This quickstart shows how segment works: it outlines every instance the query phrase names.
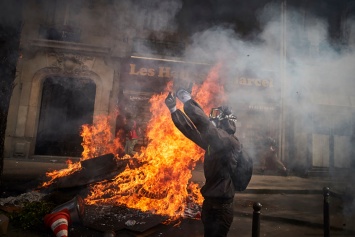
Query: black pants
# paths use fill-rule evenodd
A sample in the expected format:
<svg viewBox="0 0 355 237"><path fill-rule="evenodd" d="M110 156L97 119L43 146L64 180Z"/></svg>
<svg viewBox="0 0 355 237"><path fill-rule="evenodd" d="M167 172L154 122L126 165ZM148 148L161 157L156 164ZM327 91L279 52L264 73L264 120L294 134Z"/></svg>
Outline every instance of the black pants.
<svg viewBox="0 0 355 237"><path fill-rule="evenodd" d="M218 203L205 200L202 206L202 210L201 217L204 227L204 237L226 237L231 225L233 221L233 203L225 204Z"/></svg>

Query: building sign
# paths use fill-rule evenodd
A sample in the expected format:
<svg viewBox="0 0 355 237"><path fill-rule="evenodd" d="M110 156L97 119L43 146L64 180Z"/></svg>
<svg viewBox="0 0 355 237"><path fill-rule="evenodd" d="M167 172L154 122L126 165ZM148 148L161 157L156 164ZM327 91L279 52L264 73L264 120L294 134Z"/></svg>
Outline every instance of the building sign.
<svg viewBox="0 0 355 237"><path fill-rule="evenodd" d="M230 80L226 80L225 89L229 96L232 101L236 101L243 102L251 106L247 109L266 111L270 110L265 108L261 109L251 105L266 105L268 108L271 107L279 106L281 95L280 81L276 72L268 70L258 70L256 71L250 71L240 75L236 75L232 78ZM229 74L236 74L229 71Z"/></svg>
<svg viewBox="0 0 355 237"><path fill-rule="evenodd" d="M144 67L140 67L135 63L130 63L129 66L129 75L134 76L140 76L155 77L165 79L163 78L170 79L188 79L201 76L201 75L192 73L188 70L181 69L176 70L176 69L169 65L162 65L154 67L148 68Z"/></svg>
<svg viewBox="0 0 355 237"><path fill-rule="evenodd" d="M182 81L192 81L197 84L201 84L205 81L212 66L213 65L188 63L179 61L171 61L153 60L138 58L129 58L123 65L121 77L121 88L125 95L125 100L132 102L140 103L148 100L147 98L156 93L161 93L165 91L169 81L177 82ZM225 90L231 101L243 101L247 106L247 110L273 111L274 106L279 106L280 96L280 84L274 71L264 71L260 70L257 75L252 72L241 75L237 75L233 78L229 79L222 78L221 82L224 83ZM261 104L267 107L260 108L254 104Z"/></svg>
<svg viewBox="0 0 355 237"><path fill-rule="evenodd" d="M121 79L122 85L126 90L148 92L162 92L166 86L167 82L174 80L183 80L192 81L200 85L207 77L211 65L203 64L196 64L183 62L173 61L147 60L148 59L129 58L126 62L122 71L122 77ZM255 90L259 91L265 89L272 89L268 92L275 92L279 90L279 84L273 72L269 72L262 76L244 75L238 76L230 80L225 80L225 87L229 90L249 89L254 91Z"/></svg>
<svg viewBox="0 0 355 237"><path fill-rule="evenodd" d="M196 64L181 62L170 62L164 61L130 58L124 65L122 72L121 84L124 90L127 90L140 92L157 93L163 92L168 82L173 80L182 80L193 81L196 83L202 83L207 76L210 65L200 64Z"/></svg>

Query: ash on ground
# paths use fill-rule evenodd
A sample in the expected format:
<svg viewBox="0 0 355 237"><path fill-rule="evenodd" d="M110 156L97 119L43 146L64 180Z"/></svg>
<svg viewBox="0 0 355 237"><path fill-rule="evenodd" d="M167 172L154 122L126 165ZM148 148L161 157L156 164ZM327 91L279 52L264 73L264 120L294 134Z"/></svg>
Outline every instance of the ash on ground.
<svg viewBox="0 0 355 237"><path fill-rule="evenodd" d="M17 206L21 206L25 203L32 202L41 201L45 194L36 191L32 191L30 192L24 193L18 196L13 196L5 198L1 198L0 201L0 206L11 205Z"/></svg>
<svg viewBox="0 0 355 237"><path fill-rule="evenodd" d="M168 220L170 218L167 216L159 215L148 212L144 212L137 209L128 208L125 206L93 205L86 205L85 208L85 212L83 220L83 225L87 227L102 231L108 230L108 229L116 231L120 230L125 229L131 230L137 232L143 232L151 228Z"/></svg>

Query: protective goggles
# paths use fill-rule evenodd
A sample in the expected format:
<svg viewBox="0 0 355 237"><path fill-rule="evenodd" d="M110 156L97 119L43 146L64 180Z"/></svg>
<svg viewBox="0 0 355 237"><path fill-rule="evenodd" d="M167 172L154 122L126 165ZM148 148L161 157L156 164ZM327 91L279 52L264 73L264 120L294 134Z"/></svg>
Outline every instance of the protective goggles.
<svg viewBox="0 0 355 237"><path fill-rule="evenodd" d="M222 110L221 110L218 108L212 108L209 116L211 119L219 119L221 118L223 113Z"/></svg>

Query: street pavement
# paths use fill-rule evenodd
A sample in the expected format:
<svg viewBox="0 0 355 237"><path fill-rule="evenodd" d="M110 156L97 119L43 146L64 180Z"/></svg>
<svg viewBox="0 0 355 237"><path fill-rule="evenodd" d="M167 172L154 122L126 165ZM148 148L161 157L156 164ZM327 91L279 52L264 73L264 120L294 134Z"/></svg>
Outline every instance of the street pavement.
<svg viewBox="0 0 355 237"><path fill-rule="evenodd" d="M355 203L354 199L355 189L353 184L354 176L351 171L340 175L317 177L300 177L290 173L287 177L271 173L263 174L255 172L246 191L235 194L234 211L235 217L228 236L252 236L253 224L253 205L257 203L261 204L259 234L254 236L290 237L309 236L324 236L323 214L324 202L323 188L326 187L330 189L329 204L330 236L355 236ZM52 170L58 170L68 167L63 160L56 158L48 160L34 160L9 158L4 160L3 182L5 188L1 195L9 195L21 192L29 192L42 180L46 172ZM164 236L175 237L196 237L203 236L203 227L200 220L190 219L183 219L181 222L167 225L162 224L142 233L135 233L124 231L113 233L102 233L86 227L78 226L71 226L68 236L142 236L159 237ZM193 172L192 181L203 185L204 179L202 166L198 165ZM13 232L18 236L49 236L47 235L37 235L33 233L25 233Z"/></svg>

